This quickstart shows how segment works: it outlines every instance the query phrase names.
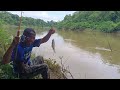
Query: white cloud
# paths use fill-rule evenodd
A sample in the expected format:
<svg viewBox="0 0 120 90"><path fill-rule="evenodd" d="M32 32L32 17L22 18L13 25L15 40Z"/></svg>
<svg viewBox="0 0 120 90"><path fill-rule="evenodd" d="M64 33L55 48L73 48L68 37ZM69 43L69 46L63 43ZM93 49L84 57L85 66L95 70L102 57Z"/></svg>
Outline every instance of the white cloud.
<svg viewBox="0 0 120 90"><path fill-rule="evenodd" d="M54 16L50 15L47 11L43 11L39 12L36 12L34 18L40 19L39 18L44 20L45 21L49 21L53 20L54 21L58 21L60 19L56 16Z"/></svg>
<svg viewBox="0 0 120 90"><path fill-rule="evenodd" d="M71 12L72 11L65 12L67 11L22 11L24 12L23 15L25 17L31 17L37 19L41 19L45 21L49 21L53 20L54 21L58 21L62 20L67 13L70 14L71 13L72 15L73 11ZM8 11L12 13L12 14L16 14L20 16L21 14L21 12L19 11Z"/></svg>

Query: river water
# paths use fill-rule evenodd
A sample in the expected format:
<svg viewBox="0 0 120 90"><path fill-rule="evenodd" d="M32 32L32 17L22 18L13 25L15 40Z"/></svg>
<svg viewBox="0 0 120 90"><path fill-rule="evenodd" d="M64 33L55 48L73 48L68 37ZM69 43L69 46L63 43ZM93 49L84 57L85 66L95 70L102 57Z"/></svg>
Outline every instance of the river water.
<svg viewBox="0 0 120 90"><path fill-rule="evenodd" d="M40 45L40 47L36 47L33 49L33 53L37 56L37 55L41 55L45 58L49 59L50 58L56 60L60 65L61 63L61 59L64 66L70 71L74 78L75 79L115 79L119 78L120 80L120 35L118 34L109 34L97 32L89 31L90 30L86 31L79 32L71 31L58 31L54 34L51 37L46 43ZM37 38L41 38L47 34L47 32L42 32L44 33L38 33L36 37ZM55 41L55 46L56 54L52 49L51 44L53 38ZM71 78L69 74L67 78Z"/></svg>

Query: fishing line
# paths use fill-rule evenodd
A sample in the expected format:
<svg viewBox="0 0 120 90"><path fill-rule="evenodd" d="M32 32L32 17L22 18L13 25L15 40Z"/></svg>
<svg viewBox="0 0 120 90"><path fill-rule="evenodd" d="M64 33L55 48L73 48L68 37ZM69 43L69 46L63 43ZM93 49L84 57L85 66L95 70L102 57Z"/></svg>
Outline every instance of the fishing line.
<svg viewBox="0 0 120 90"><path fill-rule="evenodd" d="M113 51L109 41L108 40L107 38L108 36L106 32L106 39L108 43L109 49L111 50L110 57L111 61L112 59L111 55L112 57L112 53Z"/></svg>
<svg viewBox="0 0 120 90"><path fill-rule="evenodd" d="M112 55L112 51L113 51L109 41L107 38L108 36L106 32L105 36L106 34L106 40L108 44L110 51L111 51L110 56ZM96 38L97 40L96 33L95 35L92 29L92 33L95 38L94 37L96 45L97 46L98 45L97 41ZM112 60L111 56L110 59Z"/></svg>

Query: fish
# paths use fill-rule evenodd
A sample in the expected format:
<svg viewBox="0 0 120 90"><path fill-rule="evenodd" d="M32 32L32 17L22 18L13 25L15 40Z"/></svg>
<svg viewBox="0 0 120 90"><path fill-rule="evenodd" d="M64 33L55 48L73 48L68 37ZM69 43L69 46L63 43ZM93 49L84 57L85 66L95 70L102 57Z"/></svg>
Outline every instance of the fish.
<svg viewBox="0 0 120 90"><path fill-rule="evenodd" d="M51 45L54 52L55 53L56 53L55 48L55 41L56 40L52 39L52 45Z"/></svg>

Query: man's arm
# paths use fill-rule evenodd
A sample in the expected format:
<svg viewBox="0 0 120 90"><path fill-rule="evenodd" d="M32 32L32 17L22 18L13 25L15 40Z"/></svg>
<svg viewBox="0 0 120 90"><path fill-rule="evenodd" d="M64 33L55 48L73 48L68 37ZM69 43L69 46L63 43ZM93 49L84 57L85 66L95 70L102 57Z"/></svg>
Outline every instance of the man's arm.
<svg viewBox="0 0 120 90"><path fill-rule="evenodd" d="M55 33L55 30L54 29L50 29L47 35L41 39L41 44L47 42L51 36L51 35Z"/></svg>
<svg viewBox="0 0 120 90"><path fill-rule="evenodd" d="M9 63L11 58L12 52L15 47L19 42L19 37L15 37L9 48L8 48L3 57L2 64L6 64Z"/></svg>

